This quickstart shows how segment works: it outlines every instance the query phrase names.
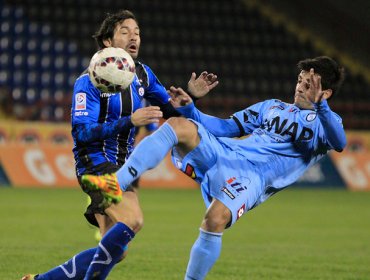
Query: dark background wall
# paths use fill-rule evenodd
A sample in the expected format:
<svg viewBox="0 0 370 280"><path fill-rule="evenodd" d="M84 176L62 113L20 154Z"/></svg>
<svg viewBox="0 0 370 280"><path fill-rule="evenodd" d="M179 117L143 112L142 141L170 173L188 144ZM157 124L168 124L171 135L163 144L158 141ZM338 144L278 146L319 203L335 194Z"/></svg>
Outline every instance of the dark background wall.
<svg viewBox="0 0 370 280"><path fill-rule="evenodd" d="M368 68L370 67L370 1L366 0L309 0L287 0L283 1L279 0L259 0L263 4L271 5L275 9L285 14L302 28L309 29L317 36L324 39L329 43L339 50L347 53L354 59Z"/></svg>

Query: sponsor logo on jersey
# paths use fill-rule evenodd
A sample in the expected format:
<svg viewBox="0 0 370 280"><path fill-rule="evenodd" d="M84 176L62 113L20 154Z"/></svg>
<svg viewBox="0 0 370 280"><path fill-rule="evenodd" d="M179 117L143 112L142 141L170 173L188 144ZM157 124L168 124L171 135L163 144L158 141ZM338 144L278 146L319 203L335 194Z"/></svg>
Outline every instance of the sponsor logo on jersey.
<svg viewBox="0 0 370 280"><path fill-rule="evenodd" d="M309 140L313 138L313 133L312 129L309 128L304 126L302 127L296 122L290 122L289 124L289 119L285 119L281 120L279 116L277 116L272 119L268 120L267 119L265 124L267 132L268 131L272 131L277 134L284 136L289 135L294 140L301 141L305 141ZM299 132L299 128L301 128L301 131Z"/></svg>
<svg viewBox="0 0 370 280"><path fill-rule="evenodd" d="M248 184L250 184L250 179L248 178L242 178L243 184L240 182L240 178L238 179L235 178L237 177L232 177L225 181L226 185L221 188L221 191L225 193L226 195L232 199L235 199L235 197L239 196L240 193L248 189L247 188L247 187L243 185L247 182L248 179Z"/></svg>
<svg viewBox="0 0 370 280"><path fill-rule="evenodd" d="M246 207L244 203L239 209L237 212L237 219L238 219L245 213L245 209Z"/></svg>
<svg viewBox="0 0 370 280"><path fill-rule="evenodd" d="M197 178L196 177L195 170L194 172L194 167L188 163L186 166L184 173L188 176L192 178L193 179Z"/></svg>
<svg viewBox="0 0 370 280"><path fill-rule="evenodd" d="M86 110L86 93L82 92L78 93L77 93L75 97L75 110Z"/></svg>
<svg viewBox="0 0 370 280"><path fill-rule="evenodd" d="M103 98L108 98L112 96L118 94L116 93L100 93L100 97Z"/></svg>
<svg viewBox="0 0 370 280"><path fill-rule="evenodd" d="M255 111L249 109L245 112L244 112L243 116L243 120L245 123L249 123L250 122L249 117L251 117L255 119L255 120L258 119L259 115L259 113Z"/></svg>
<svg viewBox="0 0 370 280"><path fill-rule="evenodd" d="M75 114L73 115L78 116L88 116L89 113L85 111L86 112L84 112L78 111L80 112L75 112Z"/></svg>
<svg viewBox="0 0 370 280"><path fill-rule="evenodd" d="M233 200L234 198L235 200L235 196L225 187L224 187L220 190L223 192L229 197Z"/></svg>

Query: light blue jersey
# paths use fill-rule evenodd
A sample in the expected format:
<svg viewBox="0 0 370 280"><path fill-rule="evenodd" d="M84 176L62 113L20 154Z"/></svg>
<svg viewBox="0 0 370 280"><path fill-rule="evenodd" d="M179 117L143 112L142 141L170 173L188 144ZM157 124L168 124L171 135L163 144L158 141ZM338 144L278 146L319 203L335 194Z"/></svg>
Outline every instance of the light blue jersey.
<svg viewBox="0 0 370 280"><path fill-rule="evenodd" d="M303 110L292 104L288 104L278 100L268 100L256 104L236 113L228 121L204 114L197 110L193 103L178 109L185 116L195 121L198 127L198 132L201 139L199 146L181 159L177 154L176 149L173 150L173 158L175 165L198 182L201 186L203 197L207 206L213 197L221 201L232 211L232 224L246 211L265 201L268 197L296 181L309 167L318 161L332 149L340 151L344 148L346 141L341 119L338 115L331 111L326 101L315 105L315 110ZM247 136L240 138L234 137Z"/></svg>

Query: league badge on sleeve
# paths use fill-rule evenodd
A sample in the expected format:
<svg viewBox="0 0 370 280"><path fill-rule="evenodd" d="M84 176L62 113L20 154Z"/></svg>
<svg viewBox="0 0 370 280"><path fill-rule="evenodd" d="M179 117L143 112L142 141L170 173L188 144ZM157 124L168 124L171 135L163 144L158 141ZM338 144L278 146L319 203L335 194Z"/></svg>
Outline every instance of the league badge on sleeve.
<svg viewBox="0 0 370 280"><path fill-rule="evenodd" d="M86 93L80 92L81 93L77 93L75 97L75 110L86 110Z"/></svg>

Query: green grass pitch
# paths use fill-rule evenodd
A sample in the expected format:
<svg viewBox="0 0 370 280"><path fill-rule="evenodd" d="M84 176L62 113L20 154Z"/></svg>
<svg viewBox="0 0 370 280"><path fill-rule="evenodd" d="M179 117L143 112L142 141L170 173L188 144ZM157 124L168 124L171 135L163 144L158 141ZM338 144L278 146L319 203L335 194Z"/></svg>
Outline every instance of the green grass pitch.
<svg viewBox="0 0 370 280"><path fill-rule="evenodd" d="M344 190L328 190L292 188L279 193L241 218L231 229L225 231L221 256L207 278L217 280L272 279L370 279L370 193L351 192ZM79 251L96 246L93 236L94 232L87 224L82 214L85 207L86 197L80 190L60 189L15 189L0 186L0 217L1 221L0 256L0 279L7 280L19 279L24 274L42 272L67 260ZM114 280L131 279L139 280L154 279L183 279L190 249L198 234L198 229L205 210L199 190L155 190L141 189L140 198L145 217L145 225L130 246L128 258L115 267L108 279Z"/></svg>

